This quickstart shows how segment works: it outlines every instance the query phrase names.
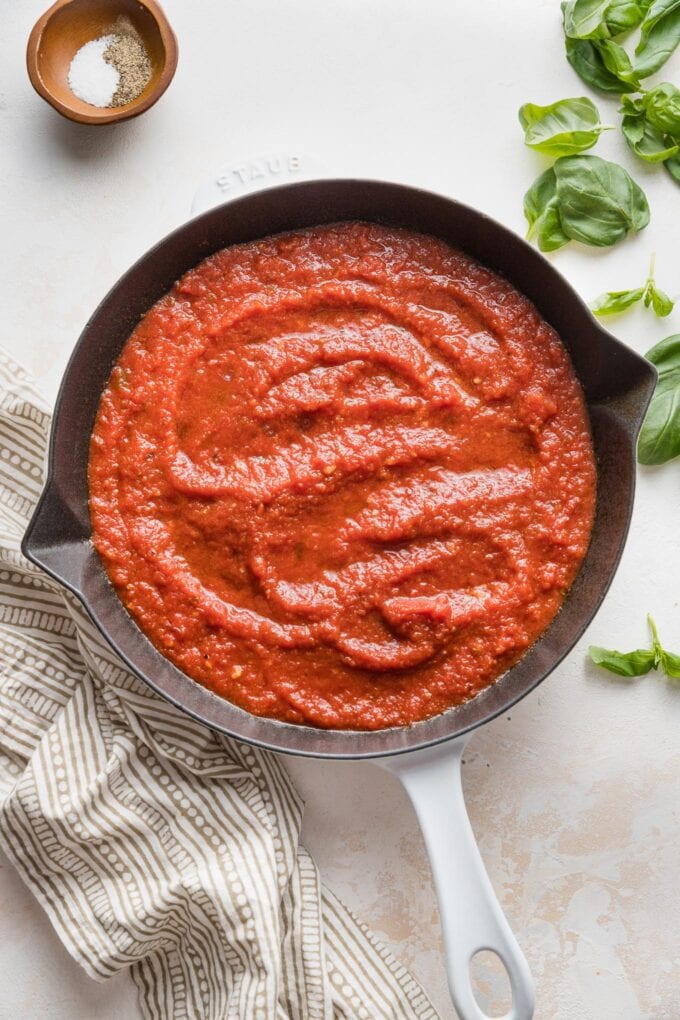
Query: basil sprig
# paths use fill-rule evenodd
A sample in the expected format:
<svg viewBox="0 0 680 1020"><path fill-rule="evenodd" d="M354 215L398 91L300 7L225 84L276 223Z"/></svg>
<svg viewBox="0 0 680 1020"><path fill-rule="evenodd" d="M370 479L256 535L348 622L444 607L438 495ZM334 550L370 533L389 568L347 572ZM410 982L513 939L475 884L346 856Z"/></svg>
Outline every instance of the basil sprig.
<svg viewBox="0 0 680 1020"><path fill-rule="evenodd" d="M680 90L671 83L662 83L645 93L641 101L641 105L647 119L651 125L661 132L675 138L680 138Z"/></svg>
<svg viewBox="0 0 680 1020"><path fill-rule="evenodd" d="M576 39L566 36L565 43L567 60L582 80L592 87L601 91L619 94L639 91L640 83L633 70L630 61L622 47L610 40Z"/></svg>
<svg viewBox="0 0 680 1020"><path fill-rule="evenodd" d="M550 169L541 174L524 196L524 211L529 225L528 238L535 237L541 251L553 251L573 239L592 246L603 247L615 244L632 230L639 231L649 223L649 208L645 194L621 166L591 155L561 156Z"/></svg>
<svg viewBox="0 0 680 1020"><path fill-rule="evenodd" d="M552 157L557 157L577 154L592 147L597 141L601 132L610 128L601 124L598 109L587 96L560 100L547 106L541 106L531 103L526 103L520 108L518 116L525 133L525 144L535 150Z"/></svg>
<svg viewBox="0 0 680 1020"><path fill-rule="evenodd" d="M620 676L633 677L648 674L652 669L660 670L671 678L680 678L680 655L665 650L661 644L655 623L651 616L647 617L652 636L652 647L648 649L638 649L624 653L595 646L590 646L589 655L593 663Z"/></svg>
<svg viewBox="0 0 680 1020"><path fill-rule="evenodd" d="M665 317L673 310L674 302L666 293L656 286L654 270L656 256L652 255L648 277L643 287L629 290L609 291L599 296L590 306L594 314L601 317L620 313L641 301L646 308L651 308L658 317Z"/></svg>
<svg viewBox="0 0 680 1020"><path fill-rule="evenodd" d="M672 177L679 179L676 169L679 161L675 157L680 156L680 90L670 83L663 83L640 96L632 97L628 95L622 96L621 112L623 113L622 128L625 137L633 151L641 158L652 163L664 162Z"/></svg>
<svg viewBox="0 0 680 1020"><path fill-rule="evenodd" d="M639 77L625 49L611 38L641 23L644 13L642 5L638 3L621 3L614 0L570 0L562 4L563 21L567 59L579 76L591 86L600 90L619 94L639 91L640 85Z"/></svg>
<svg viewBox="0 0 680 1020"><path fill-rule="evenodd" d="M567 60L587 83L600 90L623 93L637 91L641 80L653 74L663 66L680 42L680 0L576 0L565 0L562 5ZM639 26L642 30L633 63L624 48L613 39Z"/></svg>
<svg viewBox="0 0 680 1020"><path fill-rule="evenodd" d="M658 373L658 381L639 436L638 445L638 462L647 465L656 465L664 463L680 455L680 334L675 334L661 341L649 350L645 356L656 366Z"/></svg>

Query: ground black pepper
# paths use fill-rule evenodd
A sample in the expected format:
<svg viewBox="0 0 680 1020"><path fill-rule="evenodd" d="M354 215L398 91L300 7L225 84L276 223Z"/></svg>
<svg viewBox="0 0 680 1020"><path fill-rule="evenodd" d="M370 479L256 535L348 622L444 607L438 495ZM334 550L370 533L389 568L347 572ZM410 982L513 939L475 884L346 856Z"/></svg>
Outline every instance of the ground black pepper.
<svg viewBox="0 0 680 1020"><path fill-rule="evenodd" d="M118 71L120 78L118 86L108 106L115 107L125 105L138 97L150 81L152 73L152 65L141 38L132 24L126 18L119 18L114 27L114 40L104 53L104 59Z"/></svg>

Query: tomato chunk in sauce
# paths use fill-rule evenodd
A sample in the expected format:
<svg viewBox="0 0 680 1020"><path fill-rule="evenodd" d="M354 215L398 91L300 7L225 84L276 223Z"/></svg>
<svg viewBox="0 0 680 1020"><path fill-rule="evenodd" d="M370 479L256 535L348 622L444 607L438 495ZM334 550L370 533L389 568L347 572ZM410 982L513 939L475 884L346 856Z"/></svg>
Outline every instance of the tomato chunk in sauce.
<svg viewBox="0 0 680 1020"><path fill-rule="evenodd" d="M374 224L350 222L302 230L223 250L192 269L146 314L127 342L103 393L91 442L89 477L93 540L122 602L156 647L190 677L252 713L319 727L373 729L419 721L470 699L516 662L556 615L587 549L595 509L595 467L588 419L581 390L562 342L529 301L505 280L436 238Z"/></svg>

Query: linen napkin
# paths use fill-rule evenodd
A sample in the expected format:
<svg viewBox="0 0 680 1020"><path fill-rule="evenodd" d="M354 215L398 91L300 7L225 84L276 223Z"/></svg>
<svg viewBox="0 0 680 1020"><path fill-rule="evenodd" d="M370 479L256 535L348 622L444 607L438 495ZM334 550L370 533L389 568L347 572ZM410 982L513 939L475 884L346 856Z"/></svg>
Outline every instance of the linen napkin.
<svg viewBox="0 0 680 1020"><path fill-rule="evenodd" d="M436 1014L422 988L376 939L321 883L314 863L299 841L302 805L279 758L214 733L167 704L127 671L92 625L79 603L21 557L20 541L41 486L50 414L24 372L0 351L0 844L44 909L65 946L91 977L101 981L128 966L137 985L143 1016L167 1020L436 1020Z"/></svg>

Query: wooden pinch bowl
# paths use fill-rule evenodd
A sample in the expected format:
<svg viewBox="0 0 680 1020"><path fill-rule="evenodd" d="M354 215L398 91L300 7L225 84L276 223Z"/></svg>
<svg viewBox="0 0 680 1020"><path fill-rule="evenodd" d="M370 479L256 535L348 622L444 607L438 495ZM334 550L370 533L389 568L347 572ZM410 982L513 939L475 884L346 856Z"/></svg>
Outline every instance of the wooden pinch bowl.
<svg viewBox="0 0 680 1020"><path fill-rule="evenodd" d="M27 44L27 69L32 85L41 97L66 118L83 124L102 125L136 117L151 107L165 91L173 78L177 66L178 52L176 37L164 13L155 0L57 0L34 25ZM68 84L69 67L76 52L86 43L114 30L114 24L119 16L126 17L140 35L152 65L152 78L139 96L127 104L113 108L99 108L83 101L73 94Z"/></svg>

